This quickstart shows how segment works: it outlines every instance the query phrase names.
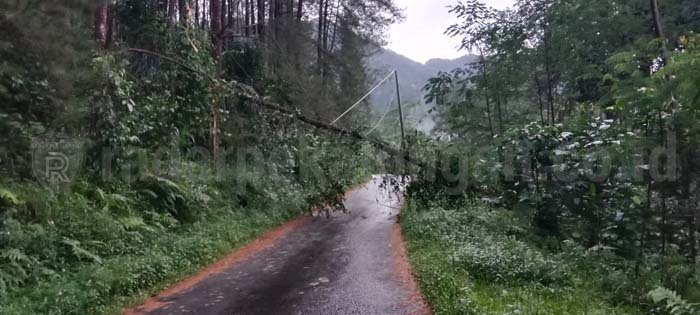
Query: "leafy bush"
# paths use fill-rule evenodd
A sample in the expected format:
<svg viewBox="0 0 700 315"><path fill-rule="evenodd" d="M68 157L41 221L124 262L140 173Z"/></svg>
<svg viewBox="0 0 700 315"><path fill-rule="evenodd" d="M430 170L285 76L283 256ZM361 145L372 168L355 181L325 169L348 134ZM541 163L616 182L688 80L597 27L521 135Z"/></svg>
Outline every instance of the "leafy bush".
<svg viewBox="0 0 700 315"><path fill-rule="evenodd" d="M678 294L672 291L665 288L659 287L650 292L649 293L649 297L656 303L665 303L665 309L668 310L671 315L692 315L700 313L700 304L696 303L690 303L681 298Z"/></svg>
<svg viewBox="0 0 700 315"><path fill-rule="evenodd" d="M567 246L561 253L553 253L534 245L541 240L527 225L528 221L518 218L513 212L501 209L495 209L482 203L467 202L455 207L452 201L438 201L426 204L410 198L402 214L402 223L409 246L409 254L425 293L437 314L635 314L639 312L638 308L614 305L618 302L601 293L600 281L612 273L603 271L599 263L609 258L603 254L586 253L574 244ZM636 283L628 281L623 284Z"/></svg>
<svg viewBox="0 0 700 315"><path fill-rule="evenodd" d="M87 179L81 179L64 186L44 186L29 182L3 182L0 191L0 295L0 313L5 314L95 314L116 312L119 305L135 295L140 295L177 280L267 230L302 213L330 195L320 186L298 183L294 177L275 168L269 168L262 174L256 170L246 174L248 186L237 185L235 180L243 177L233 169L226 169L225 174L217 174L210 166L191 162L171 161L160 176L148 175L131 184L114 180L97 186ZM332 159L336 152L323 157L329 171L341 170L345 173L327 173L330 178L337 177L339 186L331 185L333 191L341 190L365 177L356 177L355 161ZM244 207L236 196L250 196ZM334 168L334 163L344 163L345 167ZM246 188L254 188L252 195Z"/></svg>

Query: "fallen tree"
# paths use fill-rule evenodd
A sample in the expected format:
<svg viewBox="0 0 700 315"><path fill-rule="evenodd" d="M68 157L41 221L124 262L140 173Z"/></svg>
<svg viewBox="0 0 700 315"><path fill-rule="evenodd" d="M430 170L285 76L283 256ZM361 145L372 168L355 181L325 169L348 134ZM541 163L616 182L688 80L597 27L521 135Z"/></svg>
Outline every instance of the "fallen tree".
<svg viewBox="0 0 700 315"><path fill-rule="evenodd" d="M262 97L251 87L240 82L223 80L203 71L195 69L184 62L152 51L138 48L128 48L126 51L151 55L176 64L208 80L238 97L256 104L268 110L283 114L289 115L299 122L346 137L369 143L378 149L392 156L400 158L404 161L425 169L429 168L429 164L412 157L407 151L402 151L379 139L373 138L363 135L358 130L349 130L316 120L302 114L298 109L266 100Z"/></svg>

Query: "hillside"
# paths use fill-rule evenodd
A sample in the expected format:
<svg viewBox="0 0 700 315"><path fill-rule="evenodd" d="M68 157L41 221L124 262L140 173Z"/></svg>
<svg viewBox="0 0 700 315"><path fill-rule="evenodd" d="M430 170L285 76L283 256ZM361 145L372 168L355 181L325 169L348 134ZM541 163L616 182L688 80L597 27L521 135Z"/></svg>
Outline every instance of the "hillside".
<svg viewBox="0 0 700 315"><path fill-rule="evenodd" d="M367 66L375 76L377 82L394 69L399 69L399 85L401 92L402 101L408 109L408 117L421 131L428 132L434 127L435 123L428 113L430 106L424 103L422 90L429 79L441 72L447 72L459 67L472 63L474 59L474 55L468 55L455 59L432 59L423 64L390 50L382 49L368 59ZM392 81L384 84L371 97L372 108L379 113L383 113L389 101L396 105L395 94L395 86Z"/></svg>

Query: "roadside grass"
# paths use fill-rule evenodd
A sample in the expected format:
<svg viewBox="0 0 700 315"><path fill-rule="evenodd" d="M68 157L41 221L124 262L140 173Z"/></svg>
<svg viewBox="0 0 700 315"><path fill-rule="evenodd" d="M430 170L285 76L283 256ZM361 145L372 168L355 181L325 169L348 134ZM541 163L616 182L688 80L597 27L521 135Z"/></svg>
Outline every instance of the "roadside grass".
<svg viewBox="0 0 700 315"><path fill-rule="evenodd" d="M401 220L407 243L410 259L424 294L436 314L512 314L603 315L642 314L639 308L612 302L601 288L597 286L599 274L591 274L577 268L579 263L571 260L571 255L548 255L534 246L520 240L528 231L504 210L496 210L480 204L469 204L456 209L445 209L436 204L420 206L409 200L403 210Z"/></svg>
<svg viewBox="0 0 700 315"><path fill-rule="evenodd" d="M284 213L229 213L212 220L202 222L190 227L157 234L144 245L140 253L113 257L102 261L101 263L83 264L48 281L39 282L34 286L23 288L10 295L10 302L3 307L2 314L119 314L124 307L142 300L198 271L202 267L207 265L226 255L230 250L244 245L258 236L301 213L291 211Z"/></svg>
<svg viewBox="0 0 700 315"><path fill-rule="evenodd" d="M331 193L312 185L302 186L281 175L252 176L252 186L242 189L230 180L216 181L214 174L205 172L204 176L175 175L169 178L153 178L133 184L114 183L98 187L86 181L58 188L23 182L1 182L0 232L0 315L48 314L52 315L119 314L126 307L134 305L193 274L270 230L305 213ZM341 184L348 187L365 180L369 176L359 171Z"/></svg>

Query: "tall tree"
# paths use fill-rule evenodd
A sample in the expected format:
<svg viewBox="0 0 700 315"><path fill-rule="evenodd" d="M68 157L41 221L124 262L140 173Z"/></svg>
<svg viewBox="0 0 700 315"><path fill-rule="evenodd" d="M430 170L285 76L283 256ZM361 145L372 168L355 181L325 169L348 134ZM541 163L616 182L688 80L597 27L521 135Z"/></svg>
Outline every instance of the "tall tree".
<svg viewBox="0 0 700 315"><path fill-rule="evenodd" d="M210 23L210 36L212 41L213 47L213 53L216 58L222 52L223 46L222 48L221 31L222 33L221 14L222 16L221 9L222 9L220 0L210 0L210 13L209 17Z"/></svg>
<svg viewBox="0 0 700 315"><path fill-rule="evenodd" d="M298 21L301 21L303 17L303 0L298 0L297 7L297 16L296 16Z"/></svg>
<svg viewBox="0 0 700 315"><path fill-rule="evenodd" d="M659 6L658 5L658 1L656 0L650 0L650 4L655 33L657 38L664 38L664 33L660 16Z"/></svg>
<svg viewBox="0 0 700 315"><path fill-rule="evenodd" d="M213 46L213 54L215 59L218 59L223 50L222 31L222 4L221 0L210 0L210 34ZM211 106L211 117L209 135L209 142L211 153L214 158L218 157L219 149L219 119L218 117L219 107L218 103L213 102Z"/></svg>
<svg viewBox="0 0 700 315"><path fill-rule="evenodd" d="M257 25L257 33L260 39L264 39L265 25L265 0L257 0L257 20L258 18Z"/></svg>
<svg viewBox="0 0 700 315"><path fill-rule="evenodd" d="M221 34L223 37L223 33L227 27L228 21L228 15L229 13L227 0L220 0L221 2L221 13L220 17L221 21Z"/></svg>
<svg viewBox="0 0 700 315"><path fill-rule="evenodd" d="M168 0L168 18L169 22L174 24L176 21L178 14L177 6L178 2L178 0Z"/></svg>
<svg viewBox="0 0 700 315"><path fill-rule="evenodd" d="M94 17L94 37L97 44L100 48L107 48L109 44L109 16L109 0L97 0L96 5Z"/></svg>

